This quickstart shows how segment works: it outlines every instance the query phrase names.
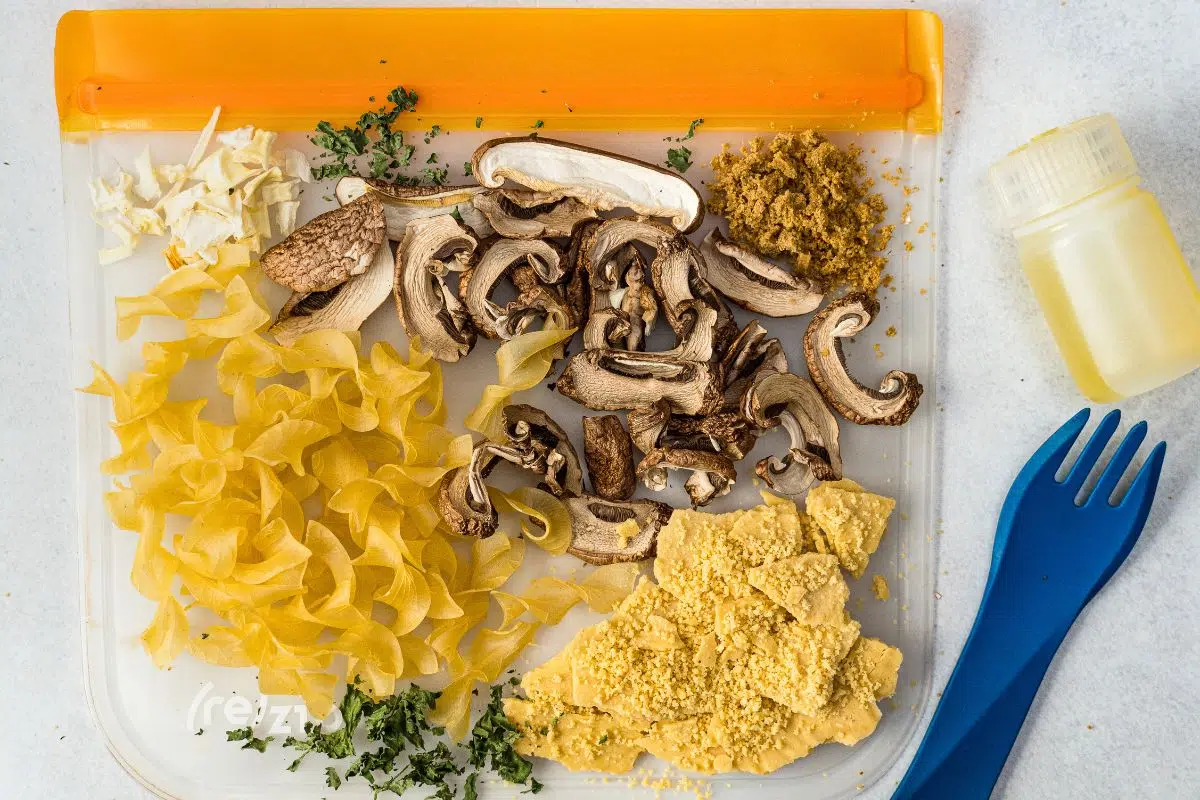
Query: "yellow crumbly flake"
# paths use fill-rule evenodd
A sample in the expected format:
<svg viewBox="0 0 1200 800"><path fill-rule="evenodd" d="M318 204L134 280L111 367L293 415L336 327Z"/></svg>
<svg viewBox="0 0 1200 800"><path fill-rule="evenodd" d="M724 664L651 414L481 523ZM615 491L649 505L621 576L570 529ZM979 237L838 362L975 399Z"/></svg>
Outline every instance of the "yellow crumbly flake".
<svg viewBox="0 0 1200 800"><path fill-rule="evenodd" d="M857 579L864 573L870 556L878 547L895 504L893 499L867 492L861 487L849 479L821 484L810 491L806 499L806 510L823 532L830 549L838 558L842 566Z"/></svg>
<svg viewBox="0 0 1200 800"><path fill-rule="evenodd" d="M887 601L890 597L890 588L885 577L881 575L874 575L872 578L872 591L875 597L880 601Z"/></svg>
<svg viewBox="0 0 1200 800"><path fill-rule="evenodd" d="M849 588L841 574L839 562L836 556L814 552L803 554L749 570L748 575L749 583L791 614L798 621L809 625L840 624L844 606L849 597Z"/></svg>
<svg viewBox="0 0 1200 800"><path fill-rule="evenodd" d="M764 774L791 762L825 741L853 744L873 732L880 717L877 700L893 692L902 654L896 649L859 635L859 626L845 611L849 594L836 556L816 551L816 543L831 537L791 503L778 503L720 515L678 510L660 533L654 581L644 579L608 620L579 632L568 646L540 667L527 672L521 684L528 698L507 700L506 709L523 734L516 746L521 753L554 759L571 769L624 773L632 770L639 754L646 751L680 768L708 774L735 770Z"/></svg>

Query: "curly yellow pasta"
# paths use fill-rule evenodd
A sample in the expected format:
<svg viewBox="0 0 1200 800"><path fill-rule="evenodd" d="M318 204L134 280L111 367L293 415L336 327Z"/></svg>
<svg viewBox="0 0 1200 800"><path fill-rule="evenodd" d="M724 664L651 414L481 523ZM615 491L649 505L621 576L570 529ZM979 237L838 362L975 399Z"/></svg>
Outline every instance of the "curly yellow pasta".
<svg viewBox="0 0 1200 800"><path fill-rule="evenodd" d="M496 355L499 383L486 386L479 403L466 418L465 424L468 429L482 434L493 441L505 440L502 413L510 397L517 392L528 390L545 378L553 362L561 353L561 345L573 336L575 328L563 330L551 329L520 334L501 345Z"/></svg>
<svg viewBox="0 0 1200 800"><path fill-rule="evenodd" d="M556 623L578 601L605 610L632 589L636 567L599 568L581 583L542 578L520 596L501 591L523 561L526 537L553 554L565 551L571 530L561 502L534 488L497 496L500 508L530 518L521 539L499 534L465 543L443 526L433 503L443 475L469 462L473 438L446 428L441 367L413 341L406 357L385 342L364 351L357 333L317 330L284 347L263 336L271 316L255 287L257 277L245 245L227 245L207 271L181 266L146 295L118 301L118 327L123 336L133 335L144 315L170 316L184 322L185 339L142 345L143 366L120 382L98 365L85 391L111 400L117 452L100 466L108 474L125 475L105 498L113 523L137 536L130 581L157 609L140 640L156 665L164 668L183 652L218 666L256 667L262 692L300 695L315 716L327 714L340 681L358 676L374 695L390 694L398 681L445 671L448 684L437 714L456 738L467 734L472 689L478 682L495 680L531 641L539 625ZM540 381L570 330L520 336L500 349L500 385L489 388L476 416L490 430L509 396ZM211 359L219 390L230 398L232 417L217 417L208 398L169 398L172 382L188 363ZM214 316L197 318L205 292L220 294L224 304ZM187 614L201 607L221 617L217 624L192 625ZM482 628L494 596L505 617L499 628Z"/></svg>

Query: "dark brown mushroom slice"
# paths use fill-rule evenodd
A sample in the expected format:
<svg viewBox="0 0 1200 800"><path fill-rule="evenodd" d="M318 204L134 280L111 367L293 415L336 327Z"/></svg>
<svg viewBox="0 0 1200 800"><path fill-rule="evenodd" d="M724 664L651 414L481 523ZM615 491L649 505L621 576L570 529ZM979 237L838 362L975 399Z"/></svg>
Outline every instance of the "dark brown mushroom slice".
<svg viewBox="0 0 1200 800"><path fill-rule="evenodd" d="M710 364L677 360L660 354L596 349L586 350L571 357L555 385L559 393L594 410L610 411L643 407L663 398L674 412L687 414L703 414L712 412L721 404L722 392L719 367Z"/></svg>
<svg viewBox="0 0 1200 800"><path fill-rule="evenodd" d="M448 527L458 534L485 538L495 533L498 525L498 514L491 502L485 481L498 459L514 460L519 458L518 454L489 443L480 443L473 449L470 461L467 465L456 468L444 476L439 486L436 503L439 514Z"/></svg>
<svg viewBox="0 0 1200 800"><path fill-rule="evenodd" d="M743 415L763 432L781 425L789 436L789 451L784 457L771 456L757 462L756 473L772 488L787 495L800 496L817 479L825 481L842 479L838 423L811 381L793 374L764 370L756 375L743 400Z"/></svg>
<svg viewBox="0 0 1200 800"><path fill-rule="evenodd" d="M299 337L312 331L328 329L348 331L358 330L373 312L385 303L392 291L394 276L394 260L391 248L385 243L377 251L371 266L366 273L350 278L338 286L321 292L293 293L285 303L269 331L280 345L290 345Z"/></svg>
<svg viewBox="0 0 1200 800"><path fill-rule="evenodd" d="M699 226L704 217L704 205L697 190L679 174L646 162L580 145L537 136L493 139L479 146L472 157L472 174L484 187L498 188L508 179L530 189L570 196L599 211L627 208L644 217L665 217L670 219L675 229L687 233Z"/></svg>
<svg viewBox="0 0 1200 800"><path fill-rule="evenodd" d="M699 417L674 415L669 419L665 430L659 441L659 446L679 449L709 451L718 453L734 461L742 460L755 445L758 435L757 429L744 418L740 411L720 411Z"/></svg>
<svg viewBox="0 0 1200 800"><path fill-rule="evenodd" d="M466 269L462 257L473 252L477 243L474 237L450 216L443 215L417 219L409 223L405 234L397 250L393 291L399 317L410 337L420 337L422 348L439 360L453 362L470 352L475 343L475 333L466 308L446 284L446 272Z"/></svg>
<svg viewBox="0 0 1200 800"><path fill-rule="evenodd" d="M382 203L387 236L392 241L401 241L408 224L412 220L436 216L457 214L460 220L479 237L487 237L493 233L490 223L472 204L472 198L486 190L478 185L450 186L415 186L356 176L347 176L340 179L335 187L335 194L340 204L345 206L365 195L371 195Z"/></svg>
<svg viewBox="0 0 1200 800"><path fill-rule="evenodd" d="M774 264L727 240L718 229L713 229L700 246L704 277L715 289L732 302L750 311L772 317L788 317L806 314L817 308L824 294L818 284Z"/></svg>
<svg viewBox="0 0 1200 800"><path fill-rule="evenodd" d="M617 415L583 416L584 454L593 494L610 501L624 501L632 497L636 488L636 479L631 438Z"/></svg>
<svg viewBox="0 0 1200 800"><path fill-rule="evenodd" d="M667 487L669 470L687 471L691 473L684 485L693 506L705 506L713 500L729 492L736 479L736 470L733 463L729 458L717 453L667 448L656 448L646 455L637 466L636 471L645 486L652 491L661 491Z"/></svg>
<svg viewBox="0 0 1200 800"><path fill-rule="evenodd" d="M917 407L924 389L915 374L898 370L889 371L881 381L879 389L873 389L861 384L849 374L842 346L842 340L860 333L868 327L879 310L878 300L864 292L854 292L830 303L811 319L803 339L805 359L814 383L831 406L846 419L861 425L900 425L907 421Z"/></svg>
<svg viewBox="0 0 1200 800"><path fill-rule="evenodd" d="M630 437L635 447L645 455L657 448L672 416L670 404L664 400L660 399L648 405L630 410L627 414L627 420Z"/></svg>
<svg viewBox="0 0 1200 800"><path fill-rule="evenodd" d="M578 455L564 429L560 426L542 410L526 404L512 404L504 408L505 429L510 440L508 447L525 455L524 467L540 473L546 489L559 498L577 496L583 494L583 474Z"/></svg>
<svg viewBox="0 0 1200 800"><path fill-rule="evenodd" d="M671 507L652 500L642 499L625 502L610 501L594 496L586 495L564 501L572 522L572 542L567 551L588 563L598 565L646 560L655 555L658 532L669 522L672 512ZM631 535L623 540L622 533L631 529L630 520L636 526Z"/></svg>
<svg viewBox="0 0 1200 800"><path fill-rule="evenodd" d="M653 405L628 411L627 418L631 439L643 454L661 448L703 451L719 453L734 461L742 460L753 447L757 439L758 430L742 416L741 410L723 410L701 416L686 416L671 413L667 403L660 401Z"/></svg>
<svg viewBox="0 0 1200 800"><path fill-rule="evenodd" d="M263 253L258 262L264 273L274 281L299 293L321 292L333 289L351 278L367 272L384 240L386 227L382 203L374 195L368 195L340 208L321 214Z"/></svg>
<svg viewBox="0 0 1200 800"><path fill-rule="evenodd" d="M560 192L539 192L523 189L502 189L486 190L472 198L472 203L486 218L498 235L509 238L522 239L538 239L548 237L569 237L578 225L588 220L597 218L596 210L576 198L567 196Z"/></svg>
<svg viewBox="0 0 1200 800"><path fill-rule="evenodd" d="M726 351L721 363L725 382L725 398L723 408L730 410L740 410L744 393L757 373L763 370L772 370L783 373L788 371L789 365L779 339L767 338L767 331L755 320L747 324Z"/></svg>

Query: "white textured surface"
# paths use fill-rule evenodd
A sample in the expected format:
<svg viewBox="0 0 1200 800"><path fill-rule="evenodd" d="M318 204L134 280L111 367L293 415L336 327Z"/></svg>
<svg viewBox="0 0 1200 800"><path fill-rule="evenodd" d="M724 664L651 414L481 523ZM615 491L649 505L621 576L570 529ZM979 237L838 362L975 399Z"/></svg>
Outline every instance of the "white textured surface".
<svg viewBox="0 0 1200 800"><path fill-rule="evenodd" d="M936 685L944 684L968 629L984 582L994 520L1008 482L1023 459L1048 432L1082 403L1065 375L1016 266L1012 245L993 225L983 174L988 163L1030 135L1064 121L1107 110L1117 113L1150 189L1157 193L1190 261L1200 260L1200 213L1193 190L1200 184L1200 109L1194 101L1200 56L1192 35L1200 26L1200 3L1065 0L926 3L942 14L946 29L946 155L943 223L941 372L937 379L944 437ZM0 353L0 635L4 680L0 682L0 798L132 798L145 796L107 755L87 716L82 690L78 628L77 543L74 518L65 296L57 137L51 86L53 24L69 4L42 0L0 0L0 105L6 134L0 146L0 253L4 253L0 324L8 344ZM1005 798L1194 798L1200 796L1200 734L1193 726L1200 694L1200 582L1191 576L1200 556L1200 537L1190 519L1200 514L1193 456L1199 443L1194 421L1200 374L1121 407L1172 443L1157 505L1141 542L1123 569L1080 619L1054 663L995 794ZM902 767L862 796L884 799Z"/></svg>

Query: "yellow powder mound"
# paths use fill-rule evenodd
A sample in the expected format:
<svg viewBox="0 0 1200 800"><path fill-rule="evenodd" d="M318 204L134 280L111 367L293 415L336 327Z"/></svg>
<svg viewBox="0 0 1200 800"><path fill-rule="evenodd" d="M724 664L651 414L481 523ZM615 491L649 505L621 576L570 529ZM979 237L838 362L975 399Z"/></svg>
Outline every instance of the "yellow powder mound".
<svg viewBox="0 0 1200 800"><path fill-rule="evenodd" d="M508 699L505 710L522 731L518 751L555 760L571 769L626 773L646 751L682 769L709 774L733 770L765 774L808 754L816 746L829 741L852 745L873 732L881 715L876 702L894 693L901 652L879 641L859 636L859 624L844 610L848 593L839 558L826 543L845 539L841 531L824 529L789 502L720 515L678 510L660 534L654 581L644 580L607 621L582 630L564 650L525 676L522 685L528 699ZM847 517L847 525L862 526L863 519Z"/></svg>

